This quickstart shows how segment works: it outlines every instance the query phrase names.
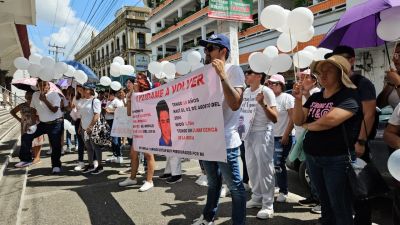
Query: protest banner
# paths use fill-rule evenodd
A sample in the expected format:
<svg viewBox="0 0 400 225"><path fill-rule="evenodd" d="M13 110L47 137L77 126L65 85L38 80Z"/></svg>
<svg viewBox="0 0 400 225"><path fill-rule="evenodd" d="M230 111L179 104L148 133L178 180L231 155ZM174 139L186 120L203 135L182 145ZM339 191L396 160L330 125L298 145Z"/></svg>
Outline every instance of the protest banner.
<svg viewBox="0 0 400 225"><path fill-rule="evenodd" d="M253 23L253 0L243 0L239 1L235 0L225 0L223 1L210 1L209 5L208 16L210 18L220 19Z"/></svg>
<svg viewBox="0 0 400 225"><path fill-rule="evenodd" d="M133 118L128 116L127 115L127 108L125 107L119 107L121 108L116 108L114 112L114 118L113 125L111 131L111 136L116 137L132 137L133 131Z"/></svg>
<svg viewBox="0 0 400 225"><path fill-rule="evenodd" d="M216 161L227 162L224 126L222 110L222 88L220 79L211 65L208 65L185 76L155 89L141 93L133 93L132 98L133 140L135 150L142 152L212 161Z"/></svg>
<svg viewBox="0 0 400 225"><path fill-rule="evenodd" d="M251 94L247 94L243 95L243 100L241 106L241 111L239 119L239 124L238 131L240 136L242 140L244 140L248 133L248 132L251 128L252 122L254 118L256 106L258 104L256 100L257 93L252 95Z"/></svg>

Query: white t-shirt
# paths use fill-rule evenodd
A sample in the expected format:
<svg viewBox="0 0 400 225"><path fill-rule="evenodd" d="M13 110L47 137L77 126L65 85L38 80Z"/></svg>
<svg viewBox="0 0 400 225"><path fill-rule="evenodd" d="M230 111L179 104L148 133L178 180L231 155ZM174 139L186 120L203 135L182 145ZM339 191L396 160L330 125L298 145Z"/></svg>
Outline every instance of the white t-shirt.
<svg viewBox="0 0 400 225"><path fill-rule="evenodd" d="M294 98L292 95L285 93L281 93L276 99L278 115L278 122L273 125L274 135L274 137L282 137L284 134L286 130L289 123L290 117L288 111L288 109L293 109L294 107Z"/></svg>
<svg viewBox="0 0 400 225"><path fill-rule="evenodd" d="M111 111L116 111L114 110L118 107L124 107L124 103L119 99L115 97L114 100L110 101L107 102L106 107ZM105 118L106 120L110 120L114 119L114 114L112 114L106 113Z"/></svg>
<svg viewBox="0 0 400 225"><path fill-rule="evenodd" d="M82 101L84 99L82 98L78 100L77 100L74 98L72 102L74 105L75 103L75 110L76 108L78 118L82 117L81 116L80 112L81 104Z"/></svg>
<svg viewBox="0 0 400 225"><path fill-rule="evenodd" d="M84 98L81 101L81 106L80 110L81 118L82 129L86 130L89 126L93 119L95 113L98 114L102 113L101 112L101 104L100 102L96 97L93 101L93 97L92 99L88 99ZM92 101L93 103L93 108L92 105Z"/></svg>
<svg viewBox="0 0 400 225"><path fill-rule="evenodd" d="M69 101L63 96L60 97L63 104L63 107L67 107L69 105ZM66 112L64 110L63 114L64 116Z"/></svg>
<svg viewBox="0 0 400 225"><path fill-rule="evenodd" d="M250 132L255 131L271 130L273 127L273 122L268 119L265 114L264 111L263 107L259 104L257 103L254 117ZM267 105L271 107L277 106L276 105L276 101L275 96L273 92L270 88L261 86L261 87L253 92L251 92L251 88L247 88L244 93L244 94L249 95L256 95L262 91L263 90L264 99L265 99Z"/></svg>
<svg viewBox="0 0 400 225"><path fill-rule="evenodd" d="M303 127L294 125L295 131L295 139L297 140L300 136L304 130L304 128ZM310 96L314 94L315 93L320 92L320 88L314 87L316 88L314 88L309 91L310 95ZM303 105L306 101L305 96L303 96Z"/></svg>
<svg viewBox="0 0 400 225"><path fill-rule="evenodd" d="M310 96L314 94L315 93L320 92L320 88L314 87L316 88L314 88L309 91L310 95ZM304 95L302 96L303 104L306 102L306 99Z"/></svg>
<svg viewBox="0 0 400 225"><path fill-rule="evenodd" d="M389 123L393 125L400 125L400 104L398 104L395 108L388 122Z"/></svg>
<svg viewBox="0 0 400 225"><path fill-rule="evenodd" d="M39 90L32 95L32 98L30 107L35 108L39 116L39 118L41 122L49 122L63 117L63 113L61 111L60 107L61 99L57 92L50 91L49 93L45 95L47 99L50 103L58 108L57 112L55 113L50 110L45 103L39 100L40 94Z"/></svg>
<svg viewBox="0 0 400 225"><path fill-rule="evenodd" d="M237 130L238 124L238 119L240 115L240 110L232 111L232 110L227 103L223 94L222 101L222 106L224 121L224 125L226 145L227 149L240 147L241 141L239 134ZM244 80L244 74L241 68L238 66L230 64L225 64L225 70L228 76L230 82L234 88L241 88L244 90L246 86Z"/></svg>
<svg viewBox="0 0 400 225"><path fill-rule="evenodd" d="M399 97L396 89L394 87L393 89L389 96L388 97L388 102L392 107L393 109L396 108L396 107L399 103L400 102L400 98Z"/></svg>

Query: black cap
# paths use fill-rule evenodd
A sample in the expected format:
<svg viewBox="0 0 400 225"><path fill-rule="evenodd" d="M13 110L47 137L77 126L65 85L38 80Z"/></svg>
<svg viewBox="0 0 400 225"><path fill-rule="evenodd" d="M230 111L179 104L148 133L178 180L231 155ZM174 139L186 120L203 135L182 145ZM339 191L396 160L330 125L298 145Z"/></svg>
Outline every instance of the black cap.
<svg viewBox="0 0 400 225"><path fill-rule="evenodd" d="M352 57L355 57L355 53L353 48L348 46L342 45L344 46L338 46L334 49L332 53L329 53L325 54L324 58L327 59L331 57L333 55L337 55L346 53L347 54Z"/></svg>

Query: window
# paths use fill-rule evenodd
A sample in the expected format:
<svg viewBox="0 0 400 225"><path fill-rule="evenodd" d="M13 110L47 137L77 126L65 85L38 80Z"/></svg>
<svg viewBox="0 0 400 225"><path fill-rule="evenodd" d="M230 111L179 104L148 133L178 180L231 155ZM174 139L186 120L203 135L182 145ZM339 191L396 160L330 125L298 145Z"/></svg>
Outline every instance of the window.
<svg viewBox="0 0 400 225"><path fill-rule="evenodd" d="M138 33L137 36L138 41L138 45L137 47L141 49L144 49L145 47L145 43L146 45L145 40L145 34L141 33Z"/></svg>
<svg viewBox="0 0 400 225"><path fill-rule="evenodd" d="M111 42L111 52L114 52L114 42Z"/></svg>
<svg viewBox="0 0 400 225"><path fill-rule="evenodd" d="M119 51L120 47L120 43L119 38L117 38L117 42L116 49L118 49Z"/></svg>
<svg viewBox="0 0 400 225"><path fill-rule="evenodd" d="M98 50L98 60L100 60L100 50Z"/></svg>
<svg viewBox="0 0 400 225"><path fill-rule="evenodd" d="M109 56L109 46L107 44L106 49L106 55Z"/></svg>
<svg viewBox="0 0 400 225"><path fill-rule="evenodd" d="M104 48L102 48L102 58L104 58Z"/></svg>

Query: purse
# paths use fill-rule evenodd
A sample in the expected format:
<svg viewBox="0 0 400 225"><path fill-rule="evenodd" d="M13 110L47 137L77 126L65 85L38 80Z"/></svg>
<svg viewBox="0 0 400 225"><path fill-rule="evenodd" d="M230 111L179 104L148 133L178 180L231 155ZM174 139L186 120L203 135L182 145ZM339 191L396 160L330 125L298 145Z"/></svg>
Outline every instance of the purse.
<svg viewBox="0 0 400 225"><path fill-rule="evenodd" d="M352 163L351 156L349 148L348 141L346 137L346 132L343 122L342 125L343 135L345 142L348 151L349 157L350 166L347 171L347 174L352 191L356 200L367 200L371 198L377 197L381 195L386 194L390 191L390 189L380 173L372 161L372 156L370 153L370 162L365 165L364 167L356 165Z"/></svg>
<svg viewBox="0 0 400 225"><path fill-rule="evenodd" d="M106 121L104 116L101 112L100 114L100 118L93 126L92 131L90 135L90 140L94 143L101 146L107 145L111 140L111 135L110 137L111 132L111 128L110 127ZM93 106L94 98L92 101L92 109L94 113L94 110Z"/></svg>

